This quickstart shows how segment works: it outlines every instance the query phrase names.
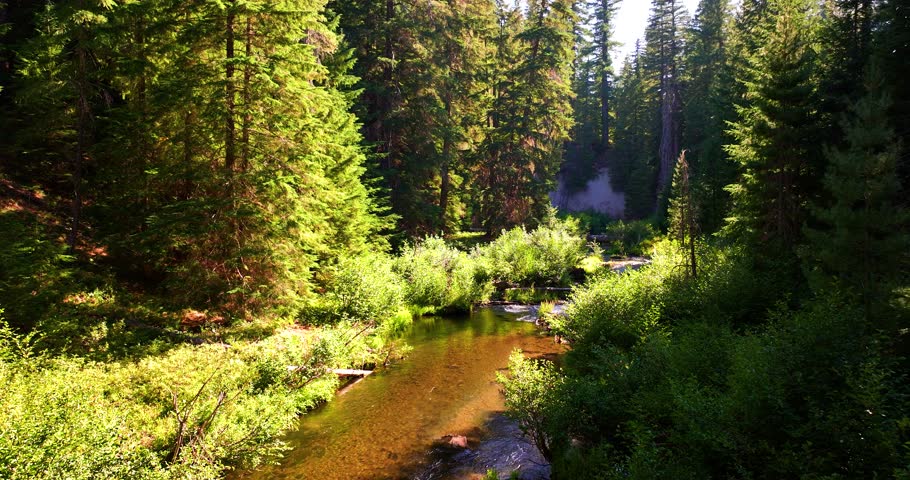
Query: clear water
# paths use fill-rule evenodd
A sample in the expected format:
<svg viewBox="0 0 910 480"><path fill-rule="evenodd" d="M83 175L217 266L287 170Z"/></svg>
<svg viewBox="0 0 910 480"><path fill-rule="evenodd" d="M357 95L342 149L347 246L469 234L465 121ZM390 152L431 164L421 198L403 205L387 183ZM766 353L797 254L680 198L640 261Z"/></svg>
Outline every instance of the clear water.
<svg viewBox="0 0 910 480"><path fill-rule="evenodd" d="M406 336L406 341L413 349L405 360L370 376L326 405L302 417L298 429L287 435L286 439L292 447L280 465L268 467L238 476L244 479L308 479L331 480L426 478L429 466L439 464L440 446L445 435L465 435L472 447L479 445L490 432L486 428L496 413L504 410L503 399L494 375L507 367L509 354L518 347L531 357L551 356L562 352L562 348L550 338L541 335L533 324L515 321L520 315L483 309L468 317L454 318L431 317L417 320ZM433 473L432 478L460 479L477 477L461 464L449 472Z"/></svg>

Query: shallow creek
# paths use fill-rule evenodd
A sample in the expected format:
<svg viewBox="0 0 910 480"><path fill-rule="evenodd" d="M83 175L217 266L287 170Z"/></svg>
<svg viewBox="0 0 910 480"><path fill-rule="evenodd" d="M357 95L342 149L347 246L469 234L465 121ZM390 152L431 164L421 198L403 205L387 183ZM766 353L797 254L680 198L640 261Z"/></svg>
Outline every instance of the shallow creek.
<svg viewBox="0 0 910 480"><path fill-rule="evenodd" d="M433 317L416 320L404 340L413 348L405 359L368 377L327 404L301 418L297 429L285 437L292 448L279 465L236 476L243 479L397 479L401 478L432 479L474 479L491 467L505 473L518 469L526 479L547 478L548 471L536 450L521 437L514 423L503 417L504 402L494 375L507 367L510 352L519 347L530 357L553 357L564 350L549 337L543 336L533 323L518 321L526 312L508 312L501 309L480 309L470 316L450 318ZM468 449L449 446L447 436L466 436Z"/></svg>

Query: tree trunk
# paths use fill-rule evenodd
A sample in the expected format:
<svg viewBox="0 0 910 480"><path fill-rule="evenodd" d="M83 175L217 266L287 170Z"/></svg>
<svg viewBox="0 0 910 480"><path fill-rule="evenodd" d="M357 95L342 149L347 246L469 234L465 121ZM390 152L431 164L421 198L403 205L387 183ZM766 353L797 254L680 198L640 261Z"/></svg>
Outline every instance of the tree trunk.
<svg viewBox="0 0 910 480"><path fill-rule="evenodd" d="M602 15L601 38L601 87L600 91L601 101L601 146L605 149L609 148L610 144L609 130L610 126L609 106L610 88L610 74L609 70L611 63L609 46L610 41L609 34L611 18L610 17L610 0L601 0Z"/></svg>
<svg viewBox="0 0 910 480"><path fill-rule="evenodd" d="M80 27L77 34L75 50L76 64L76 76L75 80L76 92L76 111L77 115L76 122L76 145L72 161L72 173L73 195L71 206L71 226L68 238L68 245L71 251L75 249L80 228L82 205L83 164L87 146L90 120L88 65L88 53L86 48L87 34L84 28Z"/></svg>
<svg viewBox="0 0 910 480"><path fill-rule="evenodd" d="M252 40L253 34L252 17L248 16L246 20L245 43L245 59L242 91L242 97L244 114L243 118L241 138L242 147L241 156L241 172L247 171L249 166L250 145L250 132L252 120L251 97L251 83L252 69L251 65L252 51Z"/></svg>
<svg viewBox="0 0 910 480"><path fill-rule="evenodd" d="M667 81L667 90L664 95L661 106L661 138L659 151L660 163L660 171L658 181L658 195L664 193L669 186L672 177L673 165L673 159L677 157L679 149L677 134L676 120L676 110L678 103L678 95L672 81Z"/></svg>
<svg viewBox="0 0 910 480"><path fill-rule="evenodd" d="M235 164L235 114L235 87L233 78L235 70L234 59L234 26L235 14L233 8L236 2L230 1L228 7L225 26L226 39L225 94L225 105L226 109L225 122L225 168L229 174L233 171Z"/></svg>

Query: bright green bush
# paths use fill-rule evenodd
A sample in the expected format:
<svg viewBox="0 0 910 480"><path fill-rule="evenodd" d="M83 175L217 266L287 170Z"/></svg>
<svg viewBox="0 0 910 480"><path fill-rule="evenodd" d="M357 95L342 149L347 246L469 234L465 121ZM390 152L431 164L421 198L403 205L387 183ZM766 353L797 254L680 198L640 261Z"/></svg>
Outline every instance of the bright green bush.
<svg viewBox="0 0 910 480"><path fill-rule="evenodd" d="M396 314L403 305L404 297L404 289L400 276L392 270L393 260L383 255L374 254L344 259L328 277L326 284L326 292L312 301L302 314L304 321L310 325L332 324L344 321L383 322L383 320Z"/></svg>
<svg viewBox="0 0 910 480"><path fill-rule="evenodd" d="M443 239L436 237L428 237L421 242L405 247L395 262L394 269L403 278L406 303L419 307L434 307L444 310L468 311L473 304L488 299L492 291L492 286L484 269L478 267L479 263L475 257L447 245Z"/></svg>
<svg viewBox="0 0 910 480"><path fill-rule="evenodd" d="M553 422L559 416L554 413L561 408L561 392L565 379L551 362L543 360L534 360L525 358L520 351L514 351L510 357L508 377L497 372L497 378L502 386L509 415L517 421L521 429L535 444L545 458L552 460L556 446L565 440L565 432L561 432Z"/></svg>
<svg viewBox="0 0 910 480"><path fill-rule="evenodd" d="M159 466L159 457L144 446L141 431L124 429L122 413L105 395L104 386L94 381L94 376L103 373L97 367L80 365L73 362L61 362L50 368L37 368L26 364L0 363L0 381L5 386L0 391L0 426L0 477L11 479L67 478L76 479L165 478L165 473Z"/></svg>
<svg viewBox="0 0 910 480"><path fill-rule="evenodd" d="M521 226L503 232L501 236L485 247L481 248L475 255L483 257L485 267L495 281L527 286L534 285L567 285L570 280L570 274L587 255L586 241L579 230L577 221L572 219L562 220L551 217L548 221L530 233Z"/></svg>
<svg viewBox="0 0 910 480"><path fill-rule="evenodd" d="M589 348L598 343L605 343L628 349L651 333L661 328L661 320L665 307L664 303L672 281L684 273L678 266L683 261L671 243L664 243L655 252L652 264L637 271L630 270L622 274L606 273L596 277L572 293L565 316L554 319L551 325L556 333L574 343L576 350Z"/></svg>

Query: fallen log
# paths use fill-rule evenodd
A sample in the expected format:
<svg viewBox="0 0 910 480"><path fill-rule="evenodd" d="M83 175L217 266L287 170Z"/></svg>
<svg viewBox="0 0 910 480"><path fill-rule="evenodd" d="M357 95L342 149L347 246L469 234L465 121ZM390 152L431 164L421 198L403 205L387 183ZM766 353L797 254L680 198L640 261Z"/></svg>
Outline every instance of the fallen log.
<svg viewBox="0 0 910 480"><path fill-rule="evenodd" d="M373 373L373 370L340 369L326 369L327 373L332 373L337 375L341 377L365 377ZM294 365L290 365L286 367L289 372L296 371L302 367Z"/></svg>

